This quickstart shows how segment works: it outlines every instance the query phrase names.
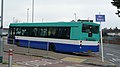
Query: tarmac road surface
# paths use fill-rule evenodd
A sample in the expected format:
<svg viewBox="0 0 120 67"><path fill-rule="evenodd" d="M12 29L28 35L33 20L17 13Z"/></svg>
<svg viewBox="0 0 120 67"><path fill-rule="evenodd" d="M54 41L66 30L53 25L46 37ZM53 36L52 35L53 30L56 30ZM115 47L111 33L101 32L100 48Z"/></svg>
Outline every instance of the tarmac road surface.
<svg viewBox="0 0 120 67"><path fill-rule="evenodd" d="M112 44L104 44L104 56L105 60L106 60L113 63L118 67L120 67L120 45ZM99 53L99 55L100 55L100 54Z"/></svg>

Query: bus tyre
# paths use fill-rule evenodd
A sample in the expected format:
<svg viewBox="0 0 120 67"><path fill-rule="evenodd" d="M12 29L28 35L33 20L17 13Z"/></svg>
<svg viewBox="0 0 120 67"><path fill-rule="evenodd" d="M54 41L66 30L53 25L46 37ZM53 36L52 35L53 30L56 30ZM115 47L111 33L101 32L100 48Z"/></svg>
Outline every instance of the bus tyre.
<svg viewBox="0 0 120 67"><path fill-rule="evenodd" d="M55 53L55 46L52 42L50 45L49 43L49 51L54 51Z"/></svg>

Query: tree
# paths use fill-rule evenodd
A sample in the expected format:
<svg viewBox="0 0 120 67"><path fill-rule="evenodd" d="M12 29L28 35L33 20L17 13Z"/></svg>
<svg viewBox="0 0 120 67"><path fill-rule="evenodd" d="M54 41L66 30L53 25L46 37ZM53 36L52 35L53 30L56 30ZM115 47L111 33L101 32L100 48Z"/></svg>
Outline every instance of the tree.
<svg viewBox="0 0 120 67"><path fill-rule="evenodd" d="M101 30L104 31L102 33L103 37L106 36L108 36L107 32L108 33L107 29L108 30L109 29L105 28Z"/></svg>
<svg viewBox="0 0 120 67"><path fill-rule="evenodd" d="M110 3L114 4L112 5L118 8L116 9L120 9L120 0L112 0L114 1Z"/></svg>
<svg viewBox="0 0 120 67"><path fill-rule="evenodd" d="M113 0L113 2L111 2L113 6L117 7L117 9L119 9L120 9L120 0ZM116 16L117 14L118 16L119 18L120 16L120 11L118 10L117 10Z"/></svg>

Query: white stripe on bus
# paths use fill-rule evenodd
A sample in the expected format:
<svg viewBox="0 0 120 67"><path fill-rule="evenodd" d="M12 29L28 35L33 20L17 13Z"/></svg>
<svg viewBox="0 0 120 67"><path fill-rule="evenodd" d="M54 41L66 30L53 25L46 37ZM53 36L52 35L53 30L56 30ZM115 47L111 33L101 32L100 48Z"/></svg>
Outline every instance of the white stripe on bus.
<svg viewBox="0 0 120 67"><path fill-rule="evenodd" d="M73 40L61 39L47 38L35 37L31 37L19 36L15 36L15 39L24 40L34 41L47 42L60 43L69 44L76 45L80 45L80 41L82 40ZM89 45L94 46L98 45L98 41L82 41L82 45L88 45L91 46Z"/></svg>

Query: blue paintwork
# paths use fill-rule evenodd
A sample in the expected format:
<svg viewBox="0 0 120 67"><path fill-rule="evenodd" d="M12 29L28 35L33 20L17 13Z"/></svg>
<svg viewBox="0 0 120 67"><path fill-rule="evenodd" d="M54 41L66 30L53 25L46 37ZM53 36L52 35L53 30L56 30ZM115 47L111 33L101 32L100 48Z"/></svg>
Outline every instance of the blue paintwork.
<svg viewBox="0 0 120 67"><path fill-rule="evenodd" d="M88 52L88 50L91 50L93 52L99 52L99 46L88 46L82 45L84 46L70 44L64 44L58 43L54 43L55 47L56 52L57 51L64 52ZM30 47L33 48L39 49L43 49L47 50L47 42L42 42L34 41L30 41ZM28 47L28 41L26 40L19 40L21 48L22 47ZM80 49L80 47L81 47L81 48Z"/></svg>
<svg viewBox="0 0 120 67"><path fill-rule="evenodd" d="M39 42L31 41L30 44L31 48L35 48L42 49L47 49L47 42Z"/></svg>
<svg viewBox="0 0 120 67"><path fill-rule="evenodd" d="M83 46L78 45L66 44L54 44L56 45L56 49L57 51L68 52L88 52L88 50L91 50L93 52L98 52L99 50L99 46L89 46L81 45ZM80 49L80 47L81 47L81 48Z"/></svg>

